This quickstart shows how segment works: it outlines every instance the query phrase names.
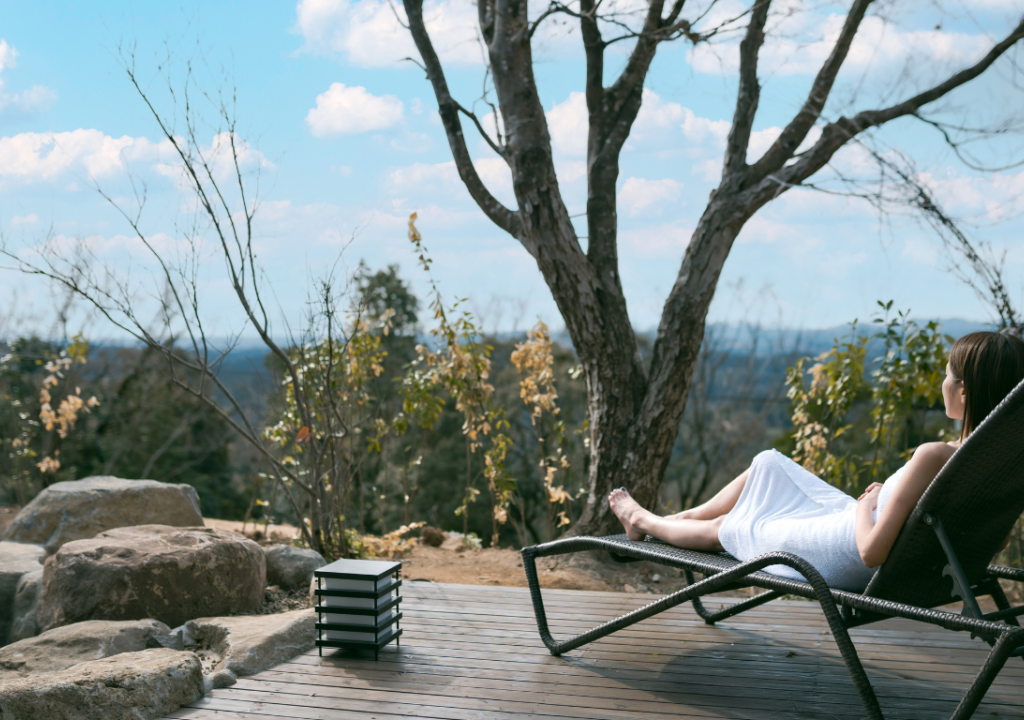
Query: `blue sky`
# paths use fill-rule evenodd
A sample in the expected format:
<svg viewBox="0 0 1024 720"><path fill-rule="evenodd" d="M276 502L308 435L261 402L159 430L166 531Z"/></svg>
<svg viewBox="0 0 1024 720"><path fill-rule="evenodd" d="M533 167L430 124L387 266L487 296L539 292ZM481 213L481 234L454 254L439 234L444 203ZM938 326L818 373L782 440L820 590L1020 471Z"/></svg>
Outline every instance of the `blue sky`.
<svg viewBox="0 0 1024 720"><path fill-rule="evenodd" d="M0 28L0 230L8 247L24 253L47 240L67 248L78 238L141 294L154 287L153 268L126 223L95 190L96 186L129 205L129 174L148 189L142 226L172 256L183 233L182 196L158 129L119 66L118 47L135 46L139 72L163 111L171 109L157 65L169 47L175 60L167 72L179 85L191 57L201 85L211 91L230 76L237 88L238 134L249 143L250 171L259 168L263 207L257 215L258 253L282 315L295 322L303 313L307 281L342 256L342 267L396 263L421 294L427 289L405 238L405 219L416 210L444 294L468 299L489 330L525 329L539 317L557 329L562 323L530 255L477 211L455 174L430 88L420 69L400 59L415 52L388 4L377 0L305 0L299 3L223 2L6 3ZM712 311L712 320L758 319L773 325L824 327L871 315L877 299L890 299L920 317L990 318L987 308L954 276L934 234L909 217L882 221L864 202L795 190L764 208L744 229L727 262ZM697 51L681 43L661 48L651 73L640 118L622 159L619 202L622 275L633 322L640 329L654 328L692 229L716 183L735 92L735 42L731 38ZM1006 0L883 3L866 23L826 113L830 116L891 103L973 61L1019 20L1022 3ZM911 119L884 128L877 141L911 156L923 180L967 225L973 238L1005 253L1007 275L1015 300L1024 306L1024 247L1018 229L1024 202L1024 173L1019 168L988 174L962 165L933 131ZM764 88L751 152L764 148L798 107L843 15L845 2L778 2L760 73ZM537 35L537 75L550 122L561 188L572 213L583 212L586 197L581 49L577 32L553 25ZM483 71L473 29L474 6L465 0L428 0L426 14L455 96L467 106L480 96ZM993 124L1024 112L1024 97L1006 58L980 81L943 101L943 118L960 124ZM33 322L49 313L51 299L40 282L6 272L0 273L0 322ZM208 259L203 274L203 300L210 327L239 328L240 316L224 285L220 263ZM467 125L466 131L481 174L499 198L512 204L510 174ZM976 147L980 159L997 165L1024 159L1021 137L1012 133ZM847 150L835 158L837 169L862 176L871 169L862 152ZM724 0L715 12L743 10L739 0ZM209 125L202 141L212 145L217 127ZM90 332L104 336L111 331L94 321Z"/></svg>

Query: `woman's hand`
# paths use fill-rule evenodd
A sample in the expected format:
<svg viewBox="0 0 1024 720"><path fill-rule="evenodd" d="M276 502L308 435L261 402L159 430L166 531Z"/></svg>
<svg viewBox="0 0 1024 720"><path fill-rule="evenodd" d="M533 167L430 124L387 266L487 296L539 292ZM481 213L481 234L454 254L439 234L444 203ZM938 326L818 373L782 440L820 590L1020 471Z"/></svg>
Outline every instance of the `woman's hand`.
<svg viewBox="0 0 1024 720"><path fill-rule="evenodd" d="M877 507L882 486L880 483L874 483L866 489L866 490L858 500L858 502L864 504L869 511L874 511Z"/></svg>
<svg viewBox="0 0 1024 720"><path fill-rule="evenodd" d="M862 500L870 493L875 490L879 490L884 486L880 483L875 482L870 485L858 499L858 501Z"/></svg>

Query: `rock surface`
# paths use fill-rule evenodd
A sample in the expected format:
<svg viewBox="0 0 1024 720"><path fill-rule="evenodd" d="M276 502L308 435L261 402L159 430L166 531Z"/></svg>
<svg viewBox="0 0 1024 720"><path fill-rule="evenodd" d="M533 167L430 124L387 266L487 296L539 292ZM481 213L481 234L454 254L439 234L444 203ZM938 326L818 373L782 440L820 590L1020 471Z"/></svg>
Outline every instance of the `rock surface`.
<svg viewBox="0 0 1024 720"><path fill-rule="evenodd" d="M8 680L15 676L62 671L75 665L124 653L145 650L151 637L169 634L170 630L166 625L154 620L120 622L112 621L88 621L49 630L41 635L16 642L0 649L0 680Z"/></svg>
<svg viewBox="0 0 1024 720"><path fill-rule="evenodd" d="M0 542L0 645L6 644L13 619L15 597L20 580L25 574L40 570L42 566L40 565L46 554L44 548L37 545L13 542Z"/></svg>
<svg viewBox="0 0 1024 720"><path fill-rule="evenodd" d="M67 543L46 561L41 595L36 615L39 628L45 630L61 625L92 619L127 620L153 618L174 627L196 617L258 611L263 601L266 574L264 554L259 545L236 534L205 527L179 528L160 525L145 525L111 530L91 539Z"/></svg>
<svg viewBox="0 0 1024 720"><path fill-rule="evenodd" d="M37 605L42 586L43 568L40 564L38 569L24 574L19 581L14 595L12 619L7 641L11 643L27 638L35 637L38 633L38 626L36 622L36 615Z"/></svg>
<svg viewBox="0 0 1024 720"><path fill-rule="evenodd" d="M279 664L313 647L316 634L315 627L316 615L311 608L272 615L203 618L186 623L183 627L186 645L200 644L203 649L198 652L203 661L209 687L223 687L234 683L236 678L257 673Z"/></svg>
<svg viewBox="0 0 1024 720"><path fill-rule="evenodd" d="M313 571L327 564L324 558L315 550L298 548L288 545L274 545L264 548L265 552L267 568L267 582L271 585L275 585L288 590L303 588L307 587L313 577Z"/></svg>
<svg viewBox="0 0 1024 720"><path fill-rule="evenodd" d="M200 661L194 653L163 649L155 649L123 654L80 664L63 672L39 674L7 681L0 681L0 719L5 720L148 720L160 717L200 698L203 694L203 682Z"/></svg>
<svg viewBox="0 0 1024 720"><path fill-rule="evenodd" d="M29 503L5 529L0 539L42 545L51 554L66 542L93 537L104 531L115 528L156 523L180 527L203 526L197 492L189 485L164 483L148 480L127 480L106 476L56 483L48 487Z"/></svg>

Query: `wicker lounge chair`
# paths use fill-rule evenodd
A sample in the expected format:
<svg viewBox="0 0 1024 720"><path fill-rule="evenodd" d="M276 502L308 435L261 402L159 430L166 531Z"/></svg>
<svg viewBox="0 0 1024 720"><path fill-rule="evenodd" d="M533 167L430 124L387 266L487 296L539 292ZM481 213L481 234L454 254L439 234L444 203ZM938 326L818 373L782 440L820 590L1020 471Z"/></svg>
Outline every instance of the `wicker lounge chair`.
<svg viewBox="0 0 1024 720"><path fill-rule="evenodd" d="M740 562L728 555L682 550L649 537L644 541L631 541L624 535L605 537L572 537L521 550L541 638L553 655L559 655L687 601L709 625L789 593L816 600L820 605L869 718L884 718L847 629L891 617L902 617L970 633L990 644L992 651L951 717L960 720L970 718L1008 658L1024 655L1024 632L1016 618L1024 613L1024 606L1011 607L997 579L1024 581L1024 569L988 565L1024 509L1024 381L985 420L939 472L909 517L890 553L862 594L831 589L812 565L792 554L777 552ZM626 615L567 640L555 641L548 627L535 564L536 558L588 550L607 550L618 560L645 560L683 569L689 586ZM700 602L703 595L746 587L759 587L768 591L722 610L710 613ZM781 564L795 568L807 579L804 583L763 572L763 567ZM994 599L999 611L982 614L976 599L988 595ZM960 614L931 608L962 599L965 607ZM695 583L694 572L704 577Z"/></svg>

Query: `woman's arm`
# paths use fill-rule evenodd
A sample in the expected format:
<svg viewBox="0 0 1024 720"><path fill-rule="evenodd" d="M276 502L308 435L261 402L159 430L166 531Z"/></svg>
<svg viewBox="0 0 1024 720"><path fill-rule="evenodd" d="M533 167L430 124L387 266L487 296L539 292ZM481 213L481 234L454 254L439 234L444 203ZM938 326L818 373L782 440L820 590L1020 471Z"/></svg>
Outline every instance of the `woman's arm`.
<svg viewBox="0 0 1024 720"><path fill-rule="evenodd" d="M892 548L896 538L913 509L929 485L955 450L945 443L937 442L923 445L918 448L904 470L901 480L875 523L872 518L872 513L877 506L880 486L872 486L860 499L856 510L855 533L857 548L866 567L873 568L884 562Z"/></svg>

